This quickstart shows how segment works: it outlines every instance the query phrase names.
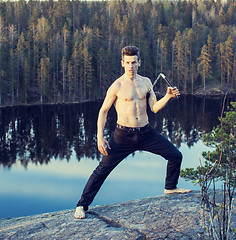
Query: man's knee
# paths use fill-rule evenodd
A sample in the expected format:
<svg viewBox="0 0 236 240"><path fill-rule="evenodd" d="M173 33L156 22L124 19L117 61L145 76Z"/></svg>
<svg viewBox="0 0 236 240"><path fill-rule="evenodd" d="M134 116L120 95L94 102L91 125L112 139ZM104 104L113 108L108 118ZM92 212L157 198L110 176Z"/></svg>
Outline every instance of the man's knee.
<svg viewBox="0 0 236 240"><path fill-rule="evenodd" d="M177 160L180 164L182 162L183 156L181 152L179 151L177 151L176 155L175 159L176 157L176 162Z"/></svg>
<svg viewBox="0 0 236 240"><path fill-rule="evenodd" d="M111 165L105 165L100 163L97 167L93 172L93 175L98 176L108 175L113 169L115 167Z"/></svg>

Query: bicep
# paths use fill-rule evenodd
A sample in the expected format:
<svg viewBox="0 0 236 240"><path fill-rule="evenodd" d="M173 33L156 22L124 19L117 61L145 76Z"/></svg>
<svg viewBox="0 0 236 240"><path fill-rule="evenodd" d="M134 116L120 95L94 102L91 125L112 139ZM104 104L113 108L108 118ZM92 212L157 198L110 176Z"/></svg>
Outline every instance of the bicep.
<svg viewBox="0 0 236 240"><path fill-rule="evenodd" d="M108 89L107 93L101 108L101 111L108 112L112 105L115 101L116 99L116 95L114 90L112 89Z"/></svg>
<svg viewBox="0 0 236 240"><path fill-rule="evenodd" d="M154 105L157 101L156 96L154 92L152 86L150 89L150 93L149 102L148 100L151 111L155 112L154 111L153 107Z"/></svg>

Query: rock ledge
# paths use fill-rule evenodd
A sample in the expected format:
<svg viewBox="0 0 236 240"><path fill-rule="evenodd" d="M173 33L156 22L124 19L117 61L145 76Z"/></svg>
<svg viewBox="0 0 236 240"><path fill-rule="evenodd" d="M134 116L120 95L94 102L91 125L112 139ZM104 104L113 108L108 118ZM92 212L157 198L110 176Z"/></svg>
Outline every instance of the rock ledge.
<svg viewBox="0 0 236 240"><path fill-rule="evenodd" d="M197 239L203 232L201 216L200 195L198 191L194 191L186 194L173 194L165 196L158 196L109 205L91 207L87 213L86 219L73 219L74 209L44 214L25 217L0 220L0 239L76 239L85 240L89 239L104 240L109 239L116 240L135 239L139 240L146 239L179 239L183 240L192 239ZM232 217L232 222L235 226L236 214L235 208Z"/></svg>

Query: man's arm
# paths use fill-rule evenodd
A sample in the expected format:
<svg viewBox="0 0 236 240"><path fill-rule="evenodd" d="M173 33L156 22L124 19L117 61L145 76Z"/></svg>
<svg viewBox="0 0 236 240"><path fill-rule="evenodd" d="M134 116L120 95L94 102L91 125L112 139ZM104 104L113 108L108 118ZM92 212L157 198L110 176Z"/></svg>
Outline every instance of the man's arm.
<svg viewBox="0 0 236 240"><path fill-rule="evenodd" d="M107 115L109 110L116 99L116 90L115 85L112 85L108 90L105 98L101 108L99 112L97 124L97 143L99 151L104 155L108 155L107 150L107 149L111 149L110 148L108 141L104 138L104 129L107 118Z"/></svg>
<svg viewBox="0 0 236 240"><path fill-rule="evenodd" d="M156 113L162 109L163 108L164 108L168 101L172 98L177 97L175 96L180 95L179 90L176 88L168 87L167 91L164 97L157 101L156 96L154 92L152 86L150 89L150 94L149 103L151 110L155 113Z"/></svg>

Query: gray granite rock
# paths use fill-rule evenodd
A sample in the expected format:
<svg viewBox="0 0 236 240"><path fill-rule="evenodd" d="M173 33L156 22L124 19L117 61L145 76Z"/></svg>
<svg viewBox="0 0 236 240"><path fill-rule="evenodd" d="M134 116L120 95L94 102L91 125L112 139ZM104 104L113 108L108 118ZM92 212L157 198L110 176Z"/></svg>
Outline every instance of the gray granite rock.
<svg viewBox="0 0 236 240"><path fill-rule="evenodd" d="M78 239L85 240L89 239L98 240L124 240L129 239L133 240L152 239L178 239L182 240L193 239L197 239L203 232L201 216L200 197L199 192L193 192L185 194L174 194L163 196L152 197L143 199L108 205L92 207L88 211L85 219L73 219L74 209L51 213L18 218L6 219L0 220L0 239ZM234 210L232 218L235 219L236 213Z"/></svg>

